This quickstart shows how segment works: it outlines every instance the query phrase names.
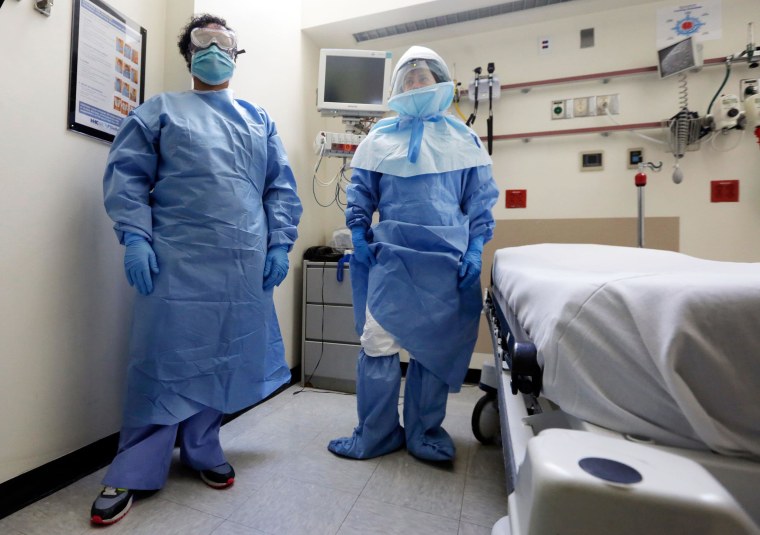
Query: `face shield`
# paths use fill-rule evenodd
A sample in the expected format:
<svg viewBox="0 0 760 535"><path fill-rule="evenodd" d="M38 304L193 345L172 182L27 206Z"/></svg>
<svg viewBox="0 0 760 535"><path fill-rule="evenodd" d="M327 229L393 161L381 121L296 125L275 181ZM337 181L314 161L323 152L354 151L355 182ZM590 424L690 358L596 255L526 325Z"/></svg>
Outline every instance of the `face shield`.
<svg viewBox="0 0 760 535"><path fill-rule="evenodd" d="M235 32L225 29L201 27L192 29L190 36L190 51L192 55L199 50L205 49L213 45L215 45L234 59L238 55L237 46L237 40Z"/></svg>
<svg viewBox="0 0 760 535"><path fill-rule="evenodd" d="M391 93L391 97L396 96L408 91L432 85L439 83L451 81L447 69L443 68L437 61L428 59L411 59L399 68L395 74Z"/></svg>

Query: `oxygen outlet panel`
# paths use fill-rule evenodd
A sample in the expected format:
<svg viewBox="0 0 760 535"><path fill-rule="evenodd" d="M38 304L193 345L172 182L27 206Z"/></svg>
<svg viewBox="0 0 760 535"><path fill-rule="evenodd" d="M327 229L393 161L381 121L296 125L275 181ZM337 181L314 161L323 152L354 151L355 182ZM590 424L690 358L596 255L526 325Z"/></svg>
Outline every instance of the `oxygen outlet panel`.
<svg viewBox="0 0 760 535"><path fill-rule="evenodd" d="M555 100L551 102L550 114L553 120L560 119L569 119L573 117L573 103L572 99L570 100Z"/></svg>

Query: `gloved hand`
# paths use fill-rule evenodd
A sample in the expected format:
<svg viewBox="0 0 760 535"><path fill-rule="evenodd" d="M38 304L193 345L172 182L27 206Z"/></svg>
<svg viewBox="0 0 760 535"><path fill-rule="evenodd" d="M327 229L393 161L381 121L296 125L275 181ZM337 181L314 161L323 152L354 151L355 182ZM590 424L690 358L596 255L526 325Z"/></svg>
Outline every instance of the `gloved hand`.
<svg viewBox="0 0 760 535"><path fill-rule="evenodd" d="M482 265L482 252L484 240L483 236L472 238L464 255L458 271L459 281L458 287L461 289L469 287L479 281Z"/></svg>
<svg viewBox="0 0 760 535"><path fill-rule="evenodd" d="M360 226L351 228L352 240L354 252L353 254L357 261L370 267L375 265L377 261L373 253L369 248L368 243L366 240L366 230Z"/></svg>
<svg viewBox="0 0 760 535"><path fill-rule="evenodd" d="M269 248L266 257L263 275L263 289L267 291L280 284L286 276L289 268L289 264L287 246L283 245L275 245Z"/></svg>
<svg viewBox="0 0 760 535"><path fill-rule="evenodd" d="M147 295L153 291L153 285L151 273L158 274L159 272L156 256L149 242L142 236L132 233L126 232L124 238L124 242L126 247L124 261L125 270L127 279L130 285L136 287L140 294Z"/></svg>

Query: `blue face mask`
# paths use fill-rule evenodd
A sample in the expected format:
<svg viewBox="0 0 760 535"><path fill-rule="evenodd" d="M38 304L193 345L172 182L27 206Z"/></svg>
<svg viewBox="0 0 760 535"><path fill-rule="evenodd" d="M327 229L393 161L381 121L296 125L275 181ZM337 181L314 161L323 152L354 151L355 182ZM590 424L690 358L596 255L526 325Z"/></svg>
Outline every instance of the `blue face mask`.
<svg viewBox="0 0 760 535"><path fill-rule="evenodd" d="M212 86L221 84L229 80L232 76L235 68L235 64L230 56L221 51L217 46L213 45L208 48L198 51L192 56L191 65L191 73L205 83Z"/></svg>
<svg viewBox="0 0 760 535"><path fill-rule="evenodd" d="M443 82L429 86L411 90L391 97L388 104L391 109L397 112L402 116L423 117L427 117L441 114L444 111L451 105L453 99L454 87L453 82Z"/></svg>

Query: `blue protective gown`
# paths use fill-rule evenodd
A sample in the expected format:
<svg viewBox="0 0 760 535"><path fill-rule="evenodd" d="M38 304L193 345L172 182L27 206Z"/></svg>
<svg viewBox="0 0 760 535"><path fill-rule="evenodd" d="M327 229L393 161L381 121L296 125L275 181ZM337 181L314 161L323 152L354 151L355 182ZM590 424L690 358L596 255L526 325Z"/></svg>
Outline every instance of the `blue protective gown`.
<svg viewBox="0 0 760 535"><path fill-rule="evenodd" d="M296 192L295 180L274 124L262 108L234 98L230 90L202 92L164 93L148 100L125 119L111 149L104 178L105 205L120 241L125 231L139 234L149 239L157 257L160 273L154 276L154 290L149 296L136 295L130 347L130 360L123 426L136 427L154 424L173 425L209 407L229 414L258 402L291 379L270 291L262 291L263 270L267 248L280 243L289 247L294 243L302 208Z"/></svg>
<svg viewBox="0 0 760 535"><path fill-rule="evenodd" d="M352 262L351 271L357 332L364 330L365 305L380 325L388 332L423 366L447 384L451 393L459 390L466 374L477 337L481 308L480 284L458 289L458 267L472 237L483 236L485 242L492 238L494 224L491 208L499 196L488 165L405 177L354 168L351 185L347 187L346 225L369 227L375 209L379 212L379 222L371 228L371 247L378 263L369 269L359 262Z"/></svg>

